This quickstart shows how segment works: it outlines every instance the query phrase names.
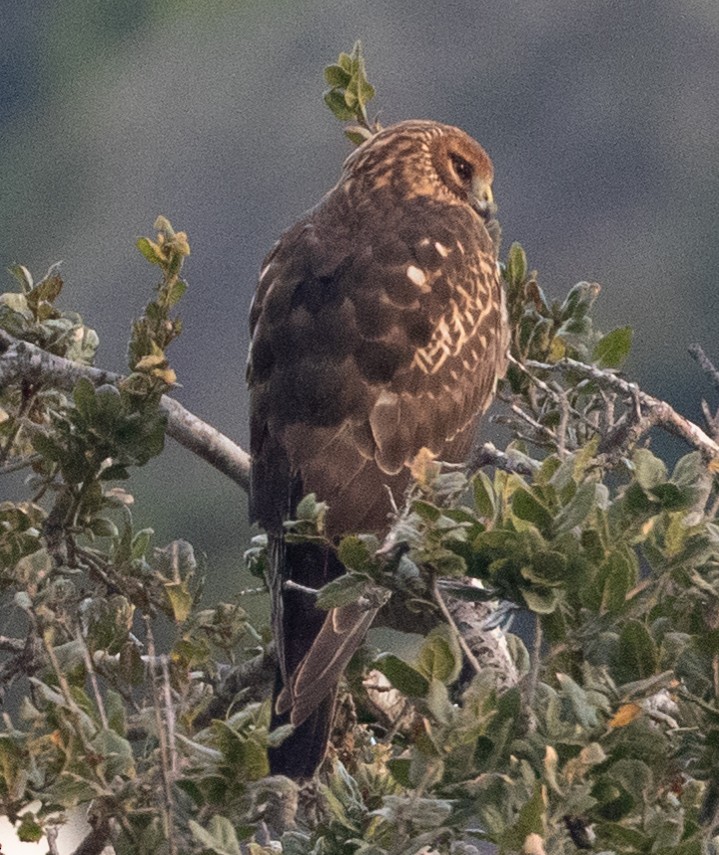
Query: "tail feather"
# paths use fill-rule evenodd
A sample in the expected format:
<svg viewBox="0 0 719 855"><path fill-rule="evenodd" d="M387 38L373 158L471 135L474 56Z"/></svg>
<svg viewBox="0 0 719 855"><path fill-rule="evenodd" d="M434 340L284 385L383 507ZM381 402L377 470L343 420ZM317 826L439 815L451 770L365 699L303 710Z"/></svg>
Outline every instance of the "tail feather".
<svg viewBox="0 0 719 855"><path fill-rule="evenodd" d="M295 779L311 777L325 756L331 728L338 680L345 665L364 636L365 627L350 633L353 638L349 649L337 655L337 647L342 648L342 638L332 631L334 610L329 612L317 608L313 594L285 584L288 579L305 588L316 590L344 573L345 569L330 546L309 543L287 544L280 536L272 539L270 554L271 566L270 584L273 602L273 629L278 651L278 666L273 694L271 729L292 723L296 728L278 747L269 750L271 774L283 774ZM324 662L340 662L342 667L324 668ZM302 673L312 673L312 680L302 680Z"/></svg>
<svg viewBox="0 0 719 855"><path fill-rule="evenodd" d="M272 748L268 751L271 775L281 774L296 780L311 778L324 759L328 746L333 718L336 695L336 686L320 703L314 710L279 746ZM279 715L273 711L271 729L290 723L290 711ZM282 689L279 668L277 674L279 686L275 685L275 696Z"/></svg>

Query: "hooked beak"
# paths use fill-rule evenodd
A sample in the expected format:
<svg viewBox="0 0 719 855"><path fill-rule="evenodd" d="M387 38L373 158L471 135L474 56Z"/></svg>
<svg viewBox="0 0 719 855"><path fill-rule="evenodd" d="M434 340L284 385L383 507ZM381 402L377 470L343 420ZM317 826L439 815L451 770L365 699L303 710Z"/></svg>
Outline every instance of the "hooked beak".
<svg viewBox="0 0 719 855"><path fill-rule="evenodd" d="M478 181L473 184L470 196L470 205L482 219L486 221L491 220L496 212L496 206L494 202L491 185L482 181Z"/></svg>

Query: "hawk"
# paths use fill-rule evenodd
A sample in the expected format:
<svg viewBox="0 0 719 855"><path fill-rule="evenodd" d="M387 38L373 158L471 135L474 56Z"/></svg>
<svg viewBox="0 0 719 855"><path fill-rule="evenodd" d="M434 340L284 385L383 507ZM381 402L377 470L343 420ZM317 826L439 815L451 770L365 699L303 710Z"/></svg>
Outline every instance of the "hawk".
<svg viewBox="0 0 719 855"><path fill-rule="evenodd" d="M250 514L268 533L273 626L279 661L273 700L272 727L291 722L296 728L280 746L270 750L271 772L299 779L312 776L326 752L338 680L371 623L375 612L352 605L325 611L317 609L311 592L345 572L332 545L284 542L283 523L294 516L299 499L310 492L329 505L325 531L332 543L350 532L386 533L393 496L400 500L409 482L409 466L422 449L445 461L462 462L469 450L477 420L490 402L505 365L508 335L497 261L499 230L494 219L492 163L482 147L459 128L416 119L388 127L367 140L346 159L338 184L279 239L265 260L250 315L251 341L248 368L252 468Z"/></svg>

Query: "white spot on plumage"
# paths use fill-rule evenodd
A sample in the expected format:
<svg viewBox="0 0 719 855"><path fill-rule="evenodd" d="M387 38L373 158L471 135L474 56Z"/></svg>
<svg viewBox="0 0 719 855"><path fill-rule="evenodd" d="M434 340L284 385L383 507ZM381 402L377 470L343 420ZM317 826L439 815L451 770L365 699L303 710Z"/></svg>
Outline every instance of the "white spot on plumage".
<svg viewBox="0 0 719 855"><path fill-rule="evenodd" d="M436 250L442 258L446 258L448 255L450 250L444 245L437 241L434 245Z"/></svg>
<svg viewBox="0 0 719 855"><path fill-rule="evenodd" d="M414 284L421 288L426 285L427 277L424 271L413 265L408 265L406 272L407 278Z"/></svg>

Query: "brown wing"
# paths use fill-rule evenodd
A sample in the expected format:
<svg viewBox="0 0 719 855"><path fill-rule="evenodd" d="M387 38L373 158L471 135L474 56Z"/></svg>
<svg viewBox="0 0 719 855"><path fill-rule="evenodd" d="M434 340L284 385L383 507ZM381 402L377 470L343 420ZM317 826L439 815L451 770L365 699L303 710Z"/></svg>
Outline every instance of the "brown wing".
<svg viewBox="0 0 719 855"><path fill-rule="evenodd" d="M340 189L287 234L267 260L253 311L253 337L248 376L252 394L253 515L266 527L277 532L302 494L312 491L330 502L329 533L383 529L390 506L385 485L400 498L408 479L407 466L423 446L442 459L460 460L466 453L478 414L486 408L504 364L505 345L495 247L479 218L469 208L439 206L426 196L385 211L375 220L360 219ZM379 192L374 203L381 207L383 200Z"/></svg>

